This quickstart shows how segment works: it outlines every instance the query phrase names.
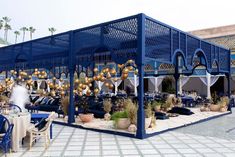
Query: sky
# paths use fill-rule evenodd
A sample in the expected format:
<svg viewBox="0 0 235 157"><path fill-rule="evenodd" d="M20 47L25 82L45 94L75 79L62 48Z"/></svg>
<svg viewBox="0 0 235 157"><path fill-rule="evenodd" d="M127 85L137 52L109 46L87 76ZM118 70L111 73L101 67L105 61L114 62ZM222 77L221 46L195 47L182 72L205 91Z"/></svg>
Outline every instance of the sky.
<svg viewBox="0 0 235 157"><path fill-rule="evenodd" d="M234 8L235 4L235 0L0 0L0 18L6 16L11 18L10 24L13 30L9 32L9 40L12 44L14 41L14 31L19 29L24 26L28 27L32 26L37 29L32 38L38 38L49 35L48 27L54 27L57 29L56 33L62 32L96 24L140 13L144 13L149 16L184 31L187 31L199 29L226 25L235 24ZM0 30L0 37L3 37L3 30ZM19 42L22 42L22 36L19 37ZM27 41L29 38L29 32L26 36Z"/></svg>

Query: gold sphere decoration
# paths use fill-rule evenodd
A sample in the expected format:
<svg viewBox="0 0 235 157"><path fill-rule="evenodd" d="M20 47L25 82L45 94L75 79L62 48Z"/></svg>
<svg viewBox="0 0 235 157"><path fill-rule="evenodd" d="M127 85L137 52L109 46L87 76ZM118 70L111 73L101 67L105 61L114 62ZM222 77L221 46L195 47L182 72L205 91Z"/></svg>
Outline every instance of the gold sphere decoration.
<svg viewBox="0 0 235 157"><path fill-rule="evenodd" d="M82 86L83 91L85 88L86 90L86 85L84 83Z"/></svg>
<svg viewBox="0 0 235 157"><path fill-rule="evenodd" d="M118 78L113 78L113 81L116 82L118 81Z"/></svg>
<svg viewBox="0 0 235 157"><path fill-rule="evenodd" d="M109 84L109 89L113 89L114 85L113 87L113 84Z"/></svg>
<svg viewBox="0 0 235 157"><path fill-rule="evenodd" d="M110 73L108 71L106 76L108 80L109 79L112 77Z"/></svg>
<svg viewBox="0 0 235 157"><path fill-rule="evenodd" d="M101 77L100 80L102 82L103 82L107 79L105 77Z"/></svg>
<svg viewBox="0 0 235 157"><path fill-rule="evenodd" d="M134 75L138 75L138 69L136 69L134 73L136 74Z"/></svg>
<svg viewBox="0 0 235 157"><path fill-rule="evenodd" d="M54 82L56 79L56 77L53 77Z"/></svg>
<svg viewBox="0 0 235 157"><path fill-rule="evenodd" d="M124 68L122 72L122 73L126 74L130 71L129 70L128 68Z"/></svg>
<svg viewBox="0 0 235 157"><path fill-rule="evenodd" d="M109 87L110 84L107 82L105 84L106 87Z"/></svg>
<svg viewBox="0 0 235 157"><path fill-rule="evenodd" d="M98 68L96 67L92 70L96 73L98 72Z"/></svg>
<svg viewBox="0 0 235 157"><path fill-rule="evenodd" d="M99 92L99 89L97 88L96 89L95 87L94 92L96 96Z"/></svg>
<svg viewBox="0 0 235 157"><path fill-rule="evenodd" d="M79 79L75 79L75 83L79 84L78 83L81 81Z"/></svg>
<svg viewBox="0 0 235 157"><path fill-rule="evenodd" d="M86 95L89 96L91 95L91 91L89 90L87 90Z"/></svg>
<svg viewBox="0 0 235 157"><path fill-rule="evenodd" d="M111 74L114 75L116 74L116 71L113 67L110 71Z"/></svg>

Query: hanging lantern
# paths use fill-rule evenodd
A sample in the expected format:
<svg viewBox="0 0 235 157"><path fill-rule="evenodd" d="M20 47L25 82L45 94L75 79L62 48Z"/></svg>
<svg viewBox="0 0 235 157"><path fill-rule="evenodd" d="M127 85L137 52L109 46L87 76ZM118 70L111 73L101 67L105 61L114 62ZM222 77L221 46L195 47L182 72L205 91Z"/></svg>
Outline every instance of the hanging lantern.
<svg viewBox="0 0 235 157"><path fill-rule="evenodd" d="M92 87L92 85L93 84L89 83L89 87Z"/></svg>
<svg viewBox="0 0 235 157"><path fill-rule="evenodd" d="M33 71L37 72L39 70L37 68Z"/></svg>
<svg viewBox="0 0 235 157"><path fill-rule="evenodd" d="M53 77L53 81L56 81L56 77Z"/></svg>

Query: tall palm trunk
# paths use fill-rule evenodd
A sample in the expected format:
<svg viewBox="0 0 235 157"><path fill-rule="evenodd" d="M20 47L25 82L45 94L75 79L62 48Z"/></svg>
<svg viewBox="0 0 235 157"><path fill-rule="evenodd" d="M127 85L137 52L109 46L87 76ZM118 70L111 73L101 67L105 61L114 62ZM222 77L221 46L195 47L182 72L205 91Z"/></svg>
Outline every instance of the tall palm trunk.
<svg viewBox="0 0 235 157"><path fill-rule="evenodd" d="M23 31L23 43L25 39L25 31Z"/></svg>
<svg viewBox="0 0 235 157"><path fill-rule="evenodd" d="M15 35L15 45L17 42L17 36L19 35Z"/></svg>

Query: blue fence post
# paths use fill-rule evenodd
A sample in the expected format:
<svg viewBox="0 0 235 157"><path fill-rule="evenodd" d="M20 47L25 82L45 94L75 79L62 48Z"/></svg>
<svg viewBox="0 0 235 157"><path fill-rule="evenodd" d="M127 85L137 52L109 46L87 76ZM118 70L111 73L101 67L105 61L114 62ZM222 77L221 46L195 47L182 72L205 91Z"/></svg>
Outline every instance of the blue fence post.
<svg viewBox="0 0 235 157"><path fill-rule="evenodd" d="M144 67L145 49L145 16L144 14L140 14L139 13L137 22L138 21L137 26L138 24L137 45L137 62L139 73L138 71L139 77L138 102L139 108L138 106L137 121L137 130L136 137L140 139L146 138L145 137L146 133L145 132L145 123L144 104L144 81Z"/></svg>
<svg viewBox="0 0 235 157"><path fill-rule="evenodd" d="M74 95L73 97L74 93L73 91L74 89L74 79L75 65L74 60L75 56L74 51L74 34L72 30L70 33L70 34L69 57L69 68L70 84L69 101L70 105L69 103L68 118L68 123L70 124L74 122L75 122L75 118L74 115L75 111L74 100Z"/></svg>

